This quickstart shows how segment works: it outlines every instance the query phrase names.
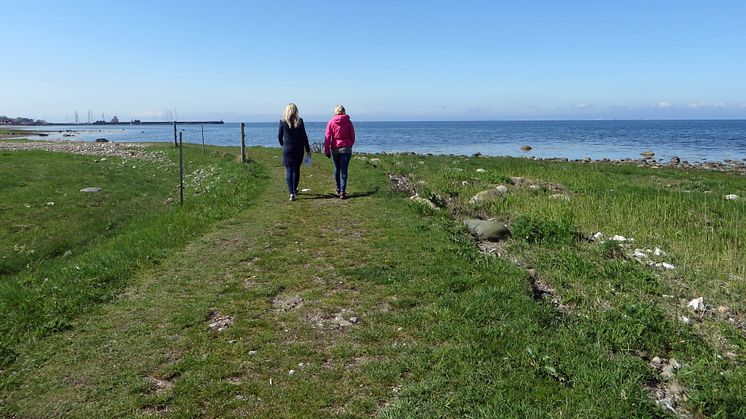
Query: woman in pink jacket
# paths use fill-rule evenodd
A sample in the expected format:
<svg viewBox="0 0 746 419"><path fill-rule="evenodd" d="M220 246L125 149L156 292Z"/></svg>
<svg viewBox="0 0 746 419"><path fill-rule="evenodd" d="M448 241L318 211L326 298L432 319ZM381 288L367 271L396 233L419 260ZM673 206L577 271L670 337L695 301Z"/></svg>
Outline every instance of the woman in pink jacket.
<svg viewBox="0 0 746 419"><path fill-rule="evenodd" d="M336 185L336 190L340 199L347 199L346 189L348 169L352 153L352 147L355 141L355 133L353 125L343 106L339 104L334 111L335 114L327 125L325 133L325 156L333 158L334 166L334 174Z"/></svg>

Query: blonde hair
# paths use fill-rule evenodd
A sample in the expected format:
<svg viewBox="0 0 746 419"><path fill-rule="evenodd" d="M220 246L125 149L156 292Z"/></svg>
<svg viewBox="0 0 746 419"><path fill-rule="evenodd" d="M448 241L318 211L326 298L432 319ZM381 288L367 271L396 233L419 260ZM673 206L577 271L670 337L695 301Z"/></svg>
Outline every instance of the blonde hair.
<svg viewBox="0 0 746 419"><path fill-rule="evenodd" d="M338 104L334 110L334 114L337 115L345 115L346 113L344 106Z"/></svg>
<svg viewBox="0 0 746 419"><path fill-rule="evenodd" d="M293 103L289 103L287 106L283 115L283 120L287 123L289 127L296 128L300 125L300 119L298 115L298 110L297 106Z"/></svg>

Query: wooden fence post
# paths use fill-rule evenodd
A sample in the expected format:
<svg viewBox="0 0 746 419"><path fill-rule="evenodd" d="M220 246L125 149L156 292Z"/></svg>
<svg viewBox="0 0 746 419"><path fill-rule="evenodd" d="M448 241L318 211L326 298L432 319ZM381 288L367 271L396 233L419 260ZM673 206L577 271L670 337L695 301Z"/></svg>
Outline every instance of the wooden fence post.
<svg viewBox="0 0 746 419"><path fill-rule="evenodd" d="M240 126L241 144L241 163L245 163L247 161L246 157L245 144L245 123L241 122Z"/></svg>
<svg viewBox="0 0 746 419"><path fill-rule="evenodd" d="M178 147L177 138L177 129L176 122L174 119L173 123L174 141L174 143L175 147Z"/></svg>
<svg viewBox="0 0 746 419"><path fill-rule="evenodd" d="M183 207L184 199L184 179L183 156L183 149L182 134L180 131L179 136L179 153L180 161L179 159L180 175L180 203Z"/></svg>

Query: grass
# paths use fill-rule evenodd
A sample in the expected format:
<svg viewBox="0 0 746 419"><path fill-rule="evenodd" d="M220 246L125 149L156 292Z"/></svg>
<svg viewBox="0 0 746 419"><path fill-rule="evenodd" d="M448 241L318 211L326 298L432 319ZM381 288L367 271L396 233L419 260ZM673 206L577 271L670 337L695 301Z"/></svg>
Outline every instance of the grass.
<svg viewBox="0 0 746 419"><path fill-rule="evenodd" d="M186 170L212 170L215 177L223 176L224 182L207 196L203 193L206 186L193 176L187 178L187 204L182 208L172 208L178 171L176 167L142 161L113 158L99 160L95 157L41 152L5 152L0 167L5 200L0 208L4 222L0 230L2 258L0 264L0 310L3 314L0 329L2 357L6 362L14 358L13 344L19 340L69 328L70 320L94 305L108 300L126 284L129 277L139 269L155 264L202 232L212 223L240 210L258 184L243 179L257 175L236 166L232 157L219 152L204 156L189 147L191 157ZM80 189L92 186L102 187L99 193L81 193ZM174 157L173 148L159 147Z"/></svg>
<svg viewBox="0 0 746 419"><path fill-rule="evenodd" d="M703 295L710 305L727 305L738 315L742 314L744 202L722 201L722 194L744 192L744 178L718 174L506 159L385 155L352 162L350 200L340 201L331 197L330 162L320 157L304 170L299 201L288 202L277 149L252 148L248 174L216 149L204 164L219 165L226 174L187 209L153 206L116 227L101 254L107 255L124 247L148 247L120 259L140 261L110 285L95 268L114 264L91 258L85 282L68 275L56 284L72 282L79 292L103 287L102 298L88 299L84 310L67 310L65 330L32 338L23 333L9 346L17 356L2 372L0 411L5 416L339 416L429 417L436 416L523 417L569 416L596 417L653 417L667 414L653 402L651 388L676 380L686 388L686 409L702 416L740 417L746 413L743 360L744 330L711 314L688 325L680 322L688 297ZM499 218L512 226L514 236L501 245L502 258L481 254L459 221L474 216ZM635 246L664 248L675 271L656 270L628 258L629 245L599 245L583 238L599 230L635 238ZM489 204L469 204L471 195L514 176L532 178L538 187L510 187L504 198ZM389 189L389 172L406 175L422 196L434 199L442 209L431 210ZM684 366L671 379L661 377L647 362L655 356L678 358ZM527 266L552 291L545 301L534 300ZM62 259L52 258L28 270L70 268ZM209 325L222 318L232 323L222 332ZM139 239L115 242L130 228ZM38 288L35 299L55 294L48 289ZM571 199L549 198L560 190ZM240 198L240 206L223 202ZM28 274L23 268L10 279Z"/></svg>

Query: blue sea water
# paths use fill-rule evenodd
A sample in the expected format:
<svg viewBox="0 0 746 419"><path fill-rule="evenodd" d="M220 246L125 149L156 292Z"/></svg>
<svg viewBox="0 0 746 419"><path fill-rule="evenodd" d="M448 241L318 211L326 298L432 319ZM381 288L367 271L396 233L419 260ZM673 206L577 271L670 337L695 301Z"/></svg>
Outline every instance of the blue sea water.
<svg viewBox="0 0 746 419"><path fill-rule="evenodd" d="M494 156L565 157L571 159L586 158L601 159L639 158L642 151L654 151L656 159L668 160L674 155L691 162L704 161L742 160L746 158L746 120L566 121L498 121L376 122L358 121L354 120L357 137L355 150L361 152L407 152L470 155L477 152ZM50 138L92 141L100 137L119 142L146 141L173 142L173 128L169 125L134 125L130 126L72 126L36 127L41 130L50 131ZM227 123L222 125L204 125L205 144L236 146L240 144L239 123ZM277 123L246 123L246 145L277 146ZM179 125L177 129L183 133L185 142L202 143L201 125ZM323 141L325 122L307 122L306 126L311 143ZM64 130L76 131L75 137L62 137ZM530 145L533 149L525 153L519 148L523 145Z"/></svg>

